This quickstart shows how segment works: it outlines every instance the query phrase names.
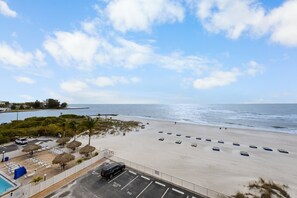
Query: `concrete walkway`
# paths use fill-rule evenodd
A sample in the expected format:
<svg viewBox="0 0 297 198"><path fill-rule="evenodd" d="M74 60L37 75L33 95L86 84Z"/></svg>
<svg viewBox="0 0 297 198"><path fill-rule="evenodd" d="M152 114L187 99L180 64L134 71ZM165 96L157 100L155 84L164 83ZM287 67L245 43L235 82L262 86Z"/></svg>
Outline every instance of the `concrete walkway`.
<svg viewBox="0 0 297 198"><path fill-rule="evenodd" d="M59 189L75 180L80 177L84 175L89 171L95 168L101 164L108 159L104 158L102 159L80 171L66 178L65 178L61 181L40 192L31 197L32 198L43 198Z"/></svg>

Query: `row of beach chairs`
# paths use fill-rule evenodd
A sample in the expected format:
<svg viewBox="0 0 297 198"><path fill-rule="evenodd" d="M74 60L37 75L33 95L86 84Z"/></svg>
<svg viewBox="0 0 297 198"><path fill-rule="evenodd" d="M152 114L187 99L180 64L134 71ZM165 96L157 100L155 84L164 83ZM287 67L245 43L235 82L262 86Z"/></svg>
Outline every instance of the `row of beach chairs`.
<svg viewBox="0 0 297 198"><path fill-rule="evenodd" d="M35 157L28 159L31 161L42 168L45 167L46 168L50 168L51 166L52 165L42 160Z"/></svg>
<svg viewBox="0 0 297 198"><path fill-rule="evenodd" d="M8 172L10 175L14 173L14 170L20 168L18 167L22 167L18 164L16 164L12 162L9 162L5 163L5 165L6 169L7 167Z"/></svg>
<svg viewBox="0 0 297 198"><path fill-rule="evenodd" d="M282 149L277 149L280 153L288 154L290 153L286 150ZM268 151L273 151L273 149L268 147L263 147L263 150ZM249 156L247 152L243 151L241 151L240 154L244 156ZM254 145L249 145L249 148L254 149L258 149L258 147ZM236 142L233 142L232 145L238 147L240 146L240 144ZM219 151L221 150L217 147L213 147L213 150L215 151ZM225 142L221 140L218 140L217 143L222 144L226 143ZM212 140L208 138L206 138L205 141L210 142L212 142ZM174 143L178 144L182 144L180 143L183 141L179 140ZM198 137L194 138L197 140L203 140L202 138ZM196 147L197 145L196 143L192 143L191 146ZM188 138L192 138L191 136L187 135L184 137ZM174 133L168 132L167 135L171 135ZM164 138L159 138L160 141L164 141ZM180 134L176 134L176 136L180 137L182 135ZM159 131L160 134L164 133L163 131Z"/></svg>
<svg viewBox="0 0 297 198"><path fill-rule="evenodd" d="M52 152L54 154L58 155L63 153L65 152L61 149L57 148L53 148L49 151Z"/></svg>

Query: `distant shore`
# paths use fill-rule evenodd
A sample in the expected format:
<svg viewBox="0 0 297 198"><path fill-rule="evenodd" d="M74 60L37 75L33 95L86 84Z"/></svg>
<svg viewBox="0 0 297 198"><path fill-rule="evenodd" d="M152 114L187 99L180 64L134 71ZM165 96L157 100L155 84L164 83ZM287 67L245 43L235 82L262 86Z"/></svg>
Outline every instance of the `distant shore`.
<svg viewBox="0 0 297 198"><path fill-rule="evenodd" d="M67 107L69 108L54 109L32 109L16 110L4 111L0 111L0 113L15 113L30 112L38 111L51 110L72 110L85 109L89 109L89 107Z"/></svg>

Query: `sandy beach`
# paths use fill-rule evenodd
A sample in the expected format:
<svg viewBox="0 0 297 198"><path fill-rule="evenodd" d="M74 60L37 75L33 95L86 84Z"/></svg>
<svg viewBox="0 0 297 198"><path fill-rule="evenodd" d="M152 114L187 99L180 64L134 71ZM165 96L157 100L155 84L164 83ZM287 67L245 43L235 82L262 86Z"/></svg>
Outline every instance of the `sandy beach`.
<svg viewBox="0 0 297 198"><path fill-rule="evenodd" d="M91 143L94 146L99 149L108 148L113 150L117 156L163 172L228 195L234 194L239 190L243 190L245 186L251 181L261 177L279 183L288 185L291 197L297 197L297 135L282 133L260 131L245 129L223 128L184 123L175 123L170 121L166 121L119 116L114 119L127 120L133 120L150 124L136 132L129 132L126 136L118 135L109 135L105 137L93 137ZM245 151L249 153L249 157L240 156L240 151ZM277 151L277 149L286 149L290 154L284 154ZM220 147L220 152L212 151L213 146ZM82 143L87 144L87 138L79 138ZM261 147L270 147L274 151L266 151ZM258 149L249 148L249 145L256 145ZM193 142L197 143L197 147L190 147ZM182 144L176 144L175 140L181 140ZM234 146L233 142L239 143L241 146ZM163 141L157 141L161 137L166 139ZM204 140L207 138L211 139L211 143ZM224 144L219 144L218 140L224 141ZM191 136L191 138L185 138L186 135ZM181 137L177 137L176 134L181 134ZM196 137L203 138L197 141ZM174 133L168 136L168 132ZM162 135L157 132L163 131Z"/></svg>

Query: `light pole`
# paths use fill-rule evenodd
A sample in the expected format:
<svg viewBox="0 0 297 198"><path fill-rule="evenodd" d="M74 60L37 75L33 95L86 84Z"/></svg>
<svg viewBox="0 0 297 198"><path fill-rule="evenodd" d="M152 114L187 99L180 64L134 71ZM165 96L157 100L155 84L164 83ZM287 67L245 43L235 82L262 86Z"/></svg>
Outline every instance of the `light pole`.
<svg viewBox="0 0 297 198"><path fill-rule="evenodd" d="M3 154L2 158L2 162L4 162L4 157L5 151L2 151L2 156Z"/></svg>

